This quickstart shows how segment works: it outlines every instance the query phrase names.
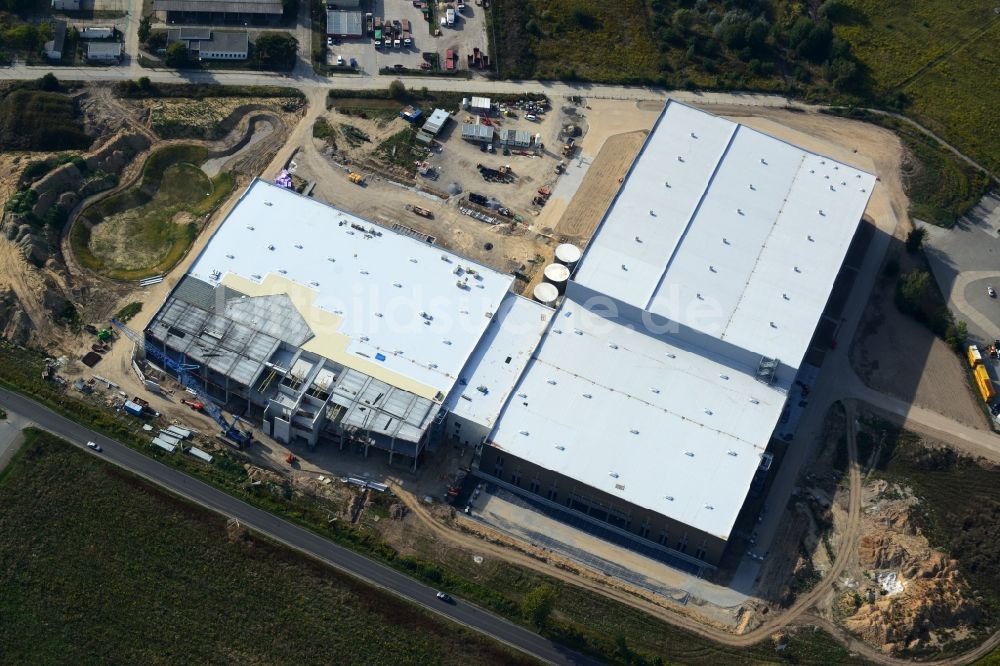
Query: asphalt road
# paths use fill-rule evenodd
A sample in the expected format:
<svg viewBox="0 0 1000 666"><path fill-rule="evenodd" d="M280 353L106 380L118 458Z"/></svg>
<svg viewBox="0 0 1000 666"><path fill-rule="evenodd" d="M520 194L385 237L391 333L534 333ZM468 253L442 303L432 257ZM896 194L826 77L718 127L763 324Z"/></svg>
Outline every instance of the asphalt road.
<svg viewBox="0 0 1000 666"><path fill-rule="evenodd" d="M454 606L440 602L435 598L435 590L409 577L267 512L256 508L217 489L63 417L43 406L15 393L0 388L0 404L9 412L16 414L88 451L86 441L94 441L102 446L103 452L93 454L104 458L198 504L230 518L237 518L242 525L314 557L338 569L544 661L553 664L596 664L600 663L559 645L476 606L457 599Z"/></svg>

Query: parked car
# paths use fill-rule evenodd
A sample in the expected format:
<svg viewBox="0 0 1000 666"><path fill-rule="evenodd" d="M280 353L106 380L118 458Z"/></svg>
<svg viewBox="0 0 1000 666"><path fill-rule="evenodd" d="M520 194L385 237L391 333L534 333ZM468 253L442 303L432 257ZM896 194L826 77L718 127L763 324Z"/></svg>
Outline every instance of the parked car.
<svg viewBox="0 0 1000 666"><path fill-rule="evenodd" d="M342 55L338 55L336 59L336 62L337 66L343 66L345 63L344 59Z"/></svg>
<svg viewBox="0 0 1000 666"><path fill-rule="evenodd" d="M996 298L997 295L995 290L992 286L988 286L987 288L987 292L988 296L992 298Z"/></svg>
<svg viewBox="0 0 1000 666"><path fill-rule="evenodd" d="M531 121L537 121L538 119L537 115L531 114L526 114L524 119Z"/></svg>
<svg viewBox="0 0 1000 666"><path fill-rule="evenodd" d="M327 44L328 46L333 45L333 38L331 37L327 37Z"/></svg>
<svg viewBox="0 0 1000 666"><path fill-rule="evenodd" d="M98 452L102 452L102 447L94 442L92 441L88 441L86 445L90 448Z"/></svg>

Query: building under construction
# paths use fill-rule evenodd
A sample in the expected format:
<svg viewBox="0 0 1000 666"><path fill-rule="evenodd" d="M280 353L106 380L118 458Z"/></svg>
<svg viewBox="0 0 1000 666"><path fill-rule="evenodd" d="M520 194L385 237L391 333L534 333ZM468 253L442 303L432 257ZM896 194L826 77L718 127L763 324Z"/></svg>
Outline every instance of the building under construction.
<svg viewBox="0 0 1000 666"><path fill-rule="evenodd" d="M466 361L507 298L513 278L411 238L381 228L322 203L259 180L248 189L145 330L146 340L176 362L208 395L279 442L329 443L341 447L377 448L413 459L414 467L427 441L429 431Z"/></svg>

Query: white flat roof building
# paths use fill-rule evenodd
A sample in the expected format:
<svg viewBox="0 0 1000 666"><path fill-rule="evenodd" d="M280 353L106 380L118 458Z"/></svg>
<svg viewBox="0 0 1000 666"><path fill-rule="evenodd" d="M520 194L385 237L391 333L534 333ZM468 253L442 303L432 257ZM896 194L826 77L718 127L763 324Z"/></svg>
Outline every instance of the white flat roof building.
<svg viewBox="0 0 1000 666"><path fill-rule="evenodd" d="M189 274L212 285L221 284L250 297L287 294L312 333L301 347L398 387L440 402L447 395L510 288L513 277L406 236L386 230L333 207L258 179L249 187L189 270Z"/></svg>
<svg viewBox="0 0 1000 666"><path fill-rule="evenodd" d="M579 283L617 299L798 368L875 183L874 176L741 125L672 101L668 103L600 226L575 276Z"/></svg>
<svg viewBox="0 0 1000 666"><path fill-rule="evenodd" d="M723 540L728 539L861 218L875 182L874 176L732 122L672 101L667 104L584 255L551 326L488 439L491 446L631 504L646 508ZM774 372L761 374L772 358L781 360Z"/></svg>
<svg viewBox="0 0 1000 666"><path fill-rule="evenodd" d="M491 430L500 412L538 345L553 315L553 309L511 293L502 303L499 311L460 375L459 380L445 404L446 411Z"/></svg>

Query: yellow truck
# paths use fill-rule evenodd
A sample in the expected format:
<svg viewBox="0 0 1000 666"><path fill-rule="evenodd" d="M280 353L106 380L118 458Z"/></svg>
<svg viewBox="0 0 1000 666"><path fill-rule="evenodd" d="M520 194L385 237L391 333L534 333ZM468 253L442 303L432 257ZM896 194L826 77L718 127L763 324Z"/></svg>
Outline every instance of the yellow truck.
<svg viewBox="0 0 1000 666"><path fill-rule="evenodd" d="M359 185L363 185L365 181L364 176L356 172L352 172L348 174L348 179L353 183Z"/></svg>

